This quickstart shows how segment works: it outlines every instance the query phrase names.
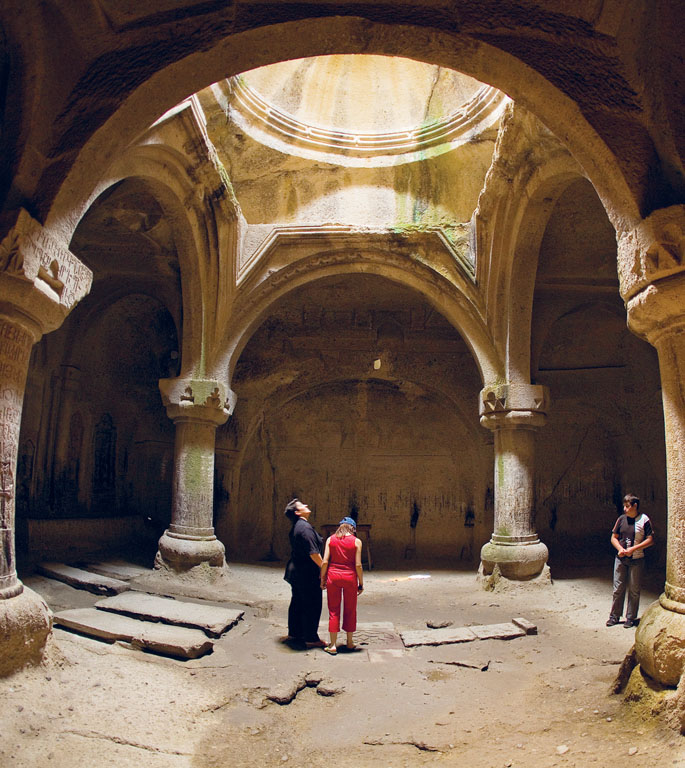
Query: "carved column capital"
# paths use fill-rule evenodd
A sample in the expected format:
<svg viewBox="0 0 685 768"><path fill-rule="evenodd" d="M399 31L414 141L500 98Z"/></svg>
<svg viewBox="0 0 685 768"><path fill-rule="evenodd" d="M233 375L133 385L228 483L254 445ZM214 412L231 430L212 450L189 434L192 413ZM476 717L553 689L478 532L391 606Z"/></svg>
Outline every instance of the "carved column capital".
<svg viewBox="0 0 685 768"><path fill-rule="evenodd" d="M536 428L544 426L550 403L549 389L545 386L511 382L487 385L481 390L479 398L479 412L481 425L489 429L494 430L505 428Z"/></svg>
<svg viewBox="0 0 685 768"><path fill-rule="evenodd" d="M92 272L88 268L23 209L2 216L0 226L0 312L10 317L20 316L35 326L33 333L38 339L42 334L58 328L75 305L89 292L92 282Z"/></svg>
<svg viewBox="0 0 685 768"><path fill-rule="evenodd" d="M656 346L661 338L674 333L685 328L685 272L649 285L630 299L627 304L628 325L634 333L646 339L652 344Z"/></svg>
<svg viewBox="0 0 685 768"><path fill-rule="evenodd" d="M653 282L683 271L685 267L685 205L680 204L654 211L636 227L629 231L617 233L618 255L618 268L621 294L627 301Z"/></svg>
<svg viewBox="0 0 685 768"><path fill-rule="evenodd" d="M235 393L224 383L217 380L182 378L160 379L159 384L163 402L169 417L175 424L183 420L206 422L218 426L226 422L235 407L236 401Z"/></svg>

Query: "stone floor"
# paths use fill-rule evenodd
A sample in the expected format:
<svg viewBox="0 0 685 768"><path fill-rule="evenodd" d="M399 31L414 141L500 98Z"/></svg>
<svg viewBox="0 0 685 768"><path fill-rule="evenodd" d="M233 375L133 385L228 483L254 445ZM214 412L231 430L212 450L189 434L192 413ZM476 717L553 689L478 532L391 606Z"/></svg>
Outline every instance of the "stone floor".
<svg viewBox="0 0 685 768"><path fill-rule="evenodd" d="M216 640L211 654L185 661L135 649L126 643L108 644L56 627L43 666L0 681L0 765L28 767L205 768L224 766L416 766L431 764L477 768L609 765L634 761L659 768L685 768L685 738L610 691L620 664L632 646L634 630L604 627L611 595L609 562L600 572L585 571L555 579L550 587L487 594L478 588L474 573L418 569L414 571L372 571L365 576L366 589L359 602L358 653L330 657L319 649L298 652L283 642L289 593L280 566L234 564L218 605L244 611L242 620ZM537 634L434 646L405 647L399 636L449 622L453 628L507 623L522 616L537 627ZM91 607L102 597L39 575L30 575L24 582L43 596L54 611ZM642 608L657 597L657 586L643 592Z"/></svg>

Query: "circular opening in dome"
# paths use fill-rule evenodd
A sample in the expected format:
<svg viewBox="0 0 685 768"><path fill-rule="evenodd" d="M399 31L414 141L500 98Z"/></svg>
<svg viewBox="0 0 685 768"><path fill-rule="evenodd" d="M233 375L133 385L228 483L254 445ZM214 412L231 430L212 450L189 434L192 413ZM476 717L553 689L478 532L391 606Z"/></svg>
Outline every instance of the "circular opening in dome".
<svg viewBox="0 0 685 768"><path fill-rule="evenodd" d="M369 55L329 55L283 62L246 72L242 77L246 85L266 103L306 125L334 131L371 134L413 130L431 123L441 122L467 104L483 86L480 82L453 70L404 58Z"/></svg>

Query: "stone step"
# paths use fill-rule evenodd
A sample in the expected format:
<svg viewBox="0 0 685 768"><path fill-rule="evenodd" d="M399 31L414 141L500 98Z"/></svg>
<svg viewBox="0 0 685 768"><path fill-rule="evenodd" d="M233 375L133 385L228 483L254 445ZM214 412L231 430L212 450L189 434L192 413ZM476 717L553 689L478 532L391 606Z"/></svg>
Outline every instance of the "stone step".
<svg viewBox="0 0 685 768"><path fill-rule="evenodd" d="M166 624L202 629L209 636L218 637L235 625L244 616L244 611L217 606L205 605L134 591L130 591L125 593L98 601L94 606L99 609L126 615L154 622L162 622Z"/></svg>
<svg viewBox="0 0 685 768"><path fill-rule="evenodd" d="M99 595L116 595L130 589L129 583L121 580L97 574L78 568L59 563L43 562L36 567L37 572L50 578L61 581L79 589L83 589Z"/></svg>
<svg viewBox="0 0 685 768"><path fill-rule="evenodd" d="M106 561L102 562L91 562L83 563L81 567L90 572L104 576L126 581L140 576L149 572L149 569L123 562L115 562Z"/></svg>
<svg viewBox="0 0 685 768"><path fill-rule="evenodd" d="M479 625L467 627L451 627L434 630L415 630L400 632L403 643L407 647L426 645L438 645L471 642L476 640L497 639L506 640L537 633L537 627L526 619L518 618L510 622L488 625Z"/></svg>
<svg viewBox="0 0 685 768"><path fill-rule="evenodd" d="M200 630L148 622L93 608L83 608L63 611L54 615L54 624L107 642L124 641L131 643L135 647L178 658L193 659L209 653L213 648L214 643Z"/></svg>

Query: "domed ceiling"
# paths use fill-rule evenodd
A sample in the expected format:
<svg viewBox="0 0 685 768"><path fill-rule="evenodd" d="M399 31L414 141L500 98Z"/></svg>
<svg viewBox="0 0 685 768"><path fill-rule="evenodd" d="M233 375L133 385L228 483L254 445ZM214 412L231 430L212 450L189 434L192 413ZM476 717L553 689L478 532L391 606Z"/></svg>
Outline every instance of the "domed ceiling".
<svg viewBox="0 0 685 768"><path fill-rule="evenodd" d="M508 98L504 94L456 71L403 58L363 55L333 55L284 62L253 70L231 80L230 110L232 118L254 138L281 151L351 165L381 165L408 162L446 151L474 138L497 122Z"/></svg>

